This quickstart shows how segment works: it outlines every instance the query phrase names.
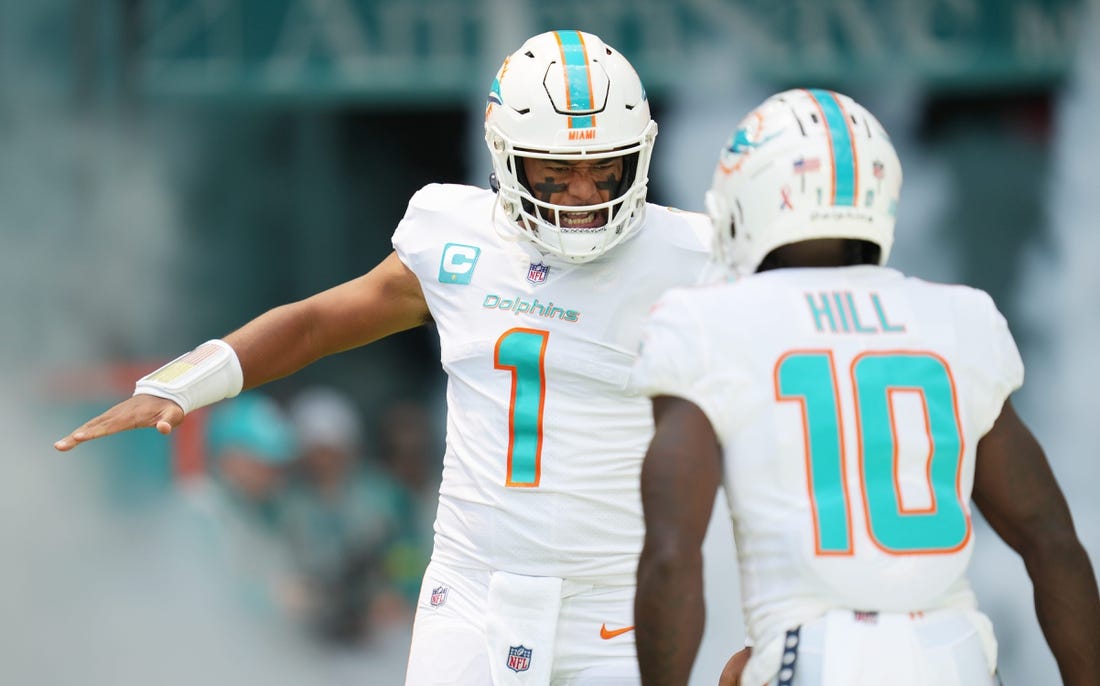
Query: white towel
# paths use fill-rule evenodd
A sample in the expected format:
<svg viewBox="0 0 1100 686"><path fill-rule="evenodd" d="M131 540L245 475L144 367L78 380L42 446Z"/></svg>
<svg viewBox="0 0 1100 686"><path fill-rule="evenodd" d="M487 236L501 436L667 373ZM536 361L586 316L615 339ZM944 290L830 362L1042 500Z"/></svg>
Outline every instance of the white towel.
<svg viewBox="0 0 1100 686"><path fill-rule="evenodd" d="M777 674L780 665L784 647L785 636L781 636L761 645L754 645L752 653L743 670L740 682L743 686L767 686Z"/></svg>
<svg viewBox="0 0 1100 686"><path fill-rule="evenodd" d="M494 571L490 576L487 607L486 630L493 686L549 686L552 670L553 652L561 600L562 579L550 577L533 577Z"/></svg>
<svg viewBox="0 0 1100 686"><path fill-rule="evenodd" d="M826 622L822 686L879 686L883 684L894 686L921 686L937 682L932 679L929 673L923 650L915 633L912 620L907 615L881 614L862 621L855 618L851 611L830 611L825 618Z"/></svg>
<svg viewBox="0 0 1100 686"><path fill-rule="evenodd" d="M998 657L998 646L991 620L982 612L975 610L964 610L959 613L973 626L981 642L988 669L991 674L995 673Z"/></svg>
<svg viewBox="0 0 1100 686"><path fill-rule="evenodd" d="M926 686L971 686L994 683L992 675L996 660L996 643L989 620L978 611L943 610L911 615L907 613L854 613L849 610L834 610L802 626L795 670L795 683L807 681L825 686ZM743 673L741 683L745 686L766 686L774 683L782 664L785 637L781 635L756 647Z"/></svg>

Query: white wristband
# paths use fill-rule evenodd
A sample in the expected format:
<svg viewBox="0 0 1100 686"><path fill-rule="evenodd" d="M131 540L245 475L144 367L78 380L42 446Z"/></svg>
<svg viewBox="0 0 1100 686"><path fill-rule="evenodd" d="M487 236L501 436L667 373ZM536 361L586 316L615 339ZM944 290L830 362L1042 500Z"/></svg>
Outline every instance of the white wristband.
<svg viewBox="0 0 1100 686"><path fill-rule="evenodd" d="M174 401L187 413L218 401L238 395L243 387L243 375L237 354L229 344L219 339L209 341L142 378L136 384L134 395L146 394Z"/></svg>

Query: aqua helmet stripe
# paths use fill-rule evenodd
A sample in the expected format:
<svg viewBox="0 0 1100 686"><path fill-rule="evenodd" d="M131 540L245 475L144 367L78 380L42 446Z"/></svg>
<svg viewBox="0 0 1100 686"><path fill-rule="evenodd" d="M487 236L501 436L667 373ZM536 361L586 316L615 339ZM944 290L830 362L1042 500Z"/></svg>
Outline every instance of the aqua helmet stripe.
<svg viewBox="0 0 1100 686"><path fill-rule="evenodd" d="M834 179L834 188L832 202L832 206L854 206L857 192L858 178L856 164L856 154L848 118L834 92L818 89L809 89L808 93L817 104L822 114L830 140Z"/></svg>
<svg viewBox="0 0 1100 686"><path fill-rule="evenodd" d="M579 31L555 31L562 57L567 100L567 107L569 111L587 112L593 109L592 87L586 46ZM595 126L595 116L570 116L569 128L590 128Z"/></svg>

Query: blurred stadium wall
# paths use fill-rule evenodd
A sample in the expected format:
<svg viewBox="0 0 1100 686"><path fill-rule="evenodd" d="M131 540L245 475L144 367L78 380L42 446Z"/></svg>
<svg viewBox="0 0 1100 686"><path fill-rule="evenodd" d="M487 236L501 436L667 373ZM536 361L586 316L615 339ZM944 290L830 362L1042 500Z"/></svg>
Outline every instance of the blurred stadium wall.
<svg viewBox="0 0 1100 686"><path fill-rule="evenodd" d="M1017 402L1048 449L1095 563L1100 556L1100 519L1090 491L1100 471L1084 431L1097 415L1098 270L1090 263L1100 251L1094 174L1100 143L1093 130L1100 103L1099 0L680 0L562 0L552 3L511 0L40 0L0 2L0 262L5 286L0 294L0 411L6 430L0 548L0 683L126 685L146 682L157 661L214 684L242 676L217 658L218 640L205 641L190 658L167 659L181 642L226 619L214 606L198 614L172 590L193 585L163 514L189 448L139 432L59 457L49 445L77 420L127 394L134 374L272 307L360 274L384 256L409 194L428 181L484 183L489 168L480 134L487 86L502 57L533 32L576 27L597 33L632 59L644 78L660 125L651 199L698 211L716 151L742 114L771 91L800 84L844 90L878 114L894 137L907 173L893 264L925 278L969 283L992 292L1021 343L1030 374ZM434 333L426 328L327 360L270 388L278 398L317 382L340 385L372 411L403 396L439 404L442 382ZM982 601L997 625L1007 683L1054 683L1058 677L1037 629L1022 564L982 527L972 575ZM709 629L693 683L709 683L731 647L741 642L736 575L720 510L708 548ZM270 654L271 641L257 639L253 655ZM318 683L333 683L331 672L310 672ZM69 656L71 669L56 665L58 651Z"/></svg>

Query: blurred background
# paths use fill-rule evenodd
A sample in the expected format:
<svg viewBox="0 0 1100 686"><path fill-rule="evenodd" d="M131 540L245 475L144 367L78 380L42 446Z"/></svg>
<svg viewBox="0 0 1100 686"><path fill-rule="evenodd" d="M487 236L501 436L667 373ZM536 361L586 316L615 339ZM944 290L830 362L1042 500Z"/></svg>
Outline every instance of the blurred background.
<svg viewBox="0 0 1100 686"><path fill-rule="evenodd" d="M292 377L195 414L170 440L143 430L56 454L51 441L131 392L133 381L160 363L273 307L362 274L385 256L410 194L429 181L485 185L490 166L481 135L486 92L500 61L532 33L581 27L621 50L638 67L660 126L652 172L650 200L698 211L719 149L743 115L771 92L791 86L831 87L848 93L878 115L894 138L906 175L892 265L927 279L966 283L990 291L1017 336L1029 375L1015 402L1046 448L1094 562L1100 561L1100 464L1091 430L1099 417L1100 358L1095 353L1100 327L1100 189L1094 181L1100 154L1100 0L601 0L400 0L0 0L0 427L0 683L69 686L156 684L399 684L402 680L413 601L428 551L442 444L442 376L434 330L426 327L320 362ZM1000 639L1002 673L1008 685L1058 683L1057 671L1034 618L1029 582L1019 560L980 522L971 579ZM719 505L707 544L708 629L692 684L710 684L743 637L726 512Z"/></svg>

